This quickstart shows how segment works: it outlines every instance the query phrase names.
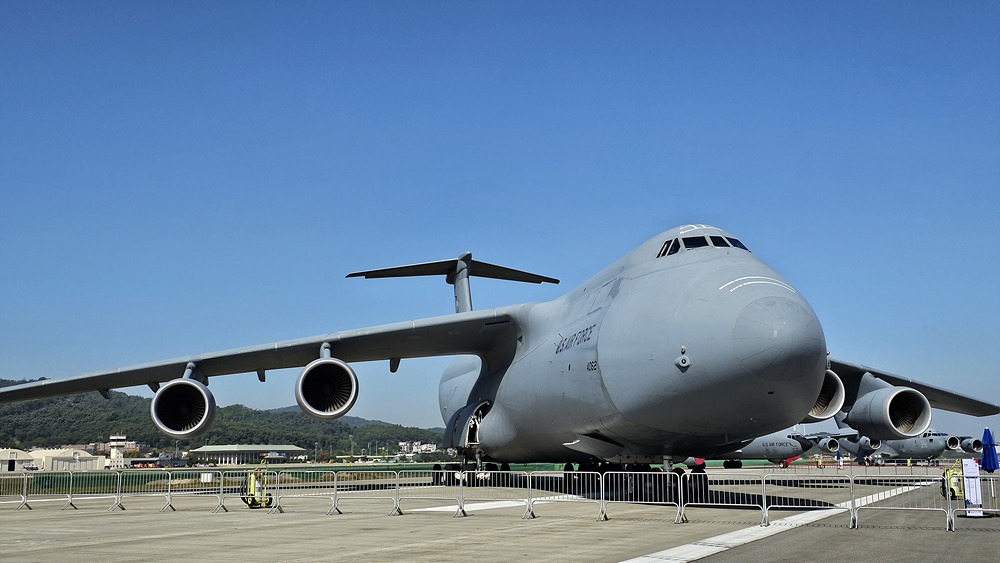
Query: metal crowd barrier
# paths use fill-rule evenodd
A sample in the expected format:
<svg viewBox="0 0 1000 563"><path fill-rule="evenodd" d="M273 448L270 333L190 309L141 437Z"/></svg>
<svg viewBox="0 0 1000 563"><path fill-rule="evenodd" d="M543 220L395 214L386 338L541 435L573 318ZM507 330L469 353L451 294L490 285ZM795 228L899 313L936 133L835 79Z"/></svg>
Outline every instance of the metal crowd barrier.
<svg viewBox="0 0 1000 563"><path fill-rule="evenodd" d="M609 508L619 503L676 506L675 523L687 522L687 509L702 507L748 508L761 511L760 525L767 526L772 510L832 510L848 512L851 528L858 528L861 511L927 511L944 513L946 530L955 530L957 516L999 515L1000 476L955 477L898 473L880 474L866 471L851 475L824 470L812 473L782 472L755 473L750 471L702 472L570 472L429 471L283 470L279 472L255 469L270 499L263 505L272 513L284 512L282 504L292 499L322 500L330 504L327 514L341 514L343 502L377 501L390 506L389 515L402 514L402 504L454 503L454 516L461 517L473 508L524 507L523 518L534 518L536 507L548 503L576 503L596 506L598 520L608 520ZM93 500L111 500L110 510L123 509L130 498L164 498L161 512L174 509L178 498L195 497L216 500L214 512L228 511L226 502L236 498L249 504L246 489L247 470L187 470L61 471L0 474L0 505L16 505L15 511L43 502L62 502L62 509L76 508L76 503ZM969 499L980 490L978 502Z"/></svg>
<svg viewBox="0 0 1000 563"><path fill-rule="evenodd" d="M974 519L980 516L1000 516L1000 506L998 506L998 494L1000 494L1000 475L989 475L969 476L959 475L955 477L957 484L946 479L942 485L942 496L948 496L952 504L951 515L951 530L955 530L957 526L957 513L963 513L966 518ZM978 492L978 499L974 498L973 489Z"/></svg>
<svg viewBox="0 0 1000 563"><path fill-rule="evenodd" d="M909 475L892 475L886 476L862 475L852 477L852 487L854 527L858 527L861 510L941 511L944 515L946 529L951 531L952 515L950 498L942 494L944 477Z"/></svg>
<svg viewBox="0 0 1000 563"><path fill-rule="evenodd" d="M771 509L812 510L825 509L835 509L848 513L852 525L854 521L852 482L850 475L802 474L789 475L785 474L766 474L763 478L763 525L769 525L769 514ZM830 492L835 493L830 500Z"/></svg>
<svg viewBox="0 0 1000 563"><path fill-rule="evenodd" d="M283 470L277 474L277 487L276 504L273 510L280 511L282 501L287 498L310 499L325 499L330 501L330 508L326 514L340 513L336 500L336 487L337 473L333 471Z"/></svg>
<svg viewBox="0 0 1000 563"><path fill-rule="evenodd" d="M336 480L337 485L332 512L342 513L339 507L342 501L346 500L350 503L363 500L368 501L392 502L392 507L388 515L397 515L402 514L399 500L399 474L394 471L357 471L347 470L338 472Z"/></svg>
<svg viewBox="0 0 1000 563"><path fill-rule="evenodd" d="M676 507L675 523L683 522L681 509L682 503L682 495L680 489L680 477L674 472L651 471L649 472L608 472L604 474L604 492L602 500L602 512L600 520L607 520L607 506L612 503L645 504L672 506Z"/></svg>
<svg viewBox="0 0 1000 563"><path fill-rule="evenodd" d="M27 473L11 473L9 474L0 474L0 504L17 504L15 511L27 506Z"/></svg>
<svg viewBox="0 0 1000 563"><path fill-rule="evenodd" d="M743 472L714 472L710 473L690 471L682 475L680 491L681 501L679 522L687 522L686 508L690 506L717 506L755 508L761 511L761 526L767 525L764 503L764 481L762 475Z"/></svg>
<svg viewBox="0 0 1000 563"><path fill-rule="evenodd" d="M598 505L598 521L607 520L604 502L604 482L600 473L579 471L569 472L547 471L537 471L528 474L529 486L528 506L524 518L535 518L534 510L535 504L542 504L555 502L564 503L594 503Z"/></svg>

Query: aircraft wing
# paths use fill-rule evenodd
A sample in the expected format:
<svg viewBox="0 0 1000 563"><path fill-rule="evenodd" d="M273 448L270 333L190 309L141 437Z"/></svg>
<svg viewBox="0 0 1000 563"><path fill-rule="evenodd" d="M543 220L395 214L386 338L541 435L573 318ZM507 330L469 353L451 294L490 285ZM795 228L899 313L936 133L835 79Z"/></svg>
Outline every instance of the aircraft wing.
<svg viewBox="0 0 1000 563"><path fill-rule="evenodd" d="M831 368L848 386L850 381L856 383L867 373L892 385L912 388L925 395L932 407L944 410L976 416L987 416L1000 414L1000 405L980 400L976 398L961 394L870 367L854 363L830 359Z"/></svg>
<svg viewBox="0 0 1000 563"><path fill-rule="evenodd" d="M822 432L799 435L803 438L815 442L824 438L838 438L836 439L857 437L858 433L856 430L850 429L834 432Z"/></svg>
<svg viewBox="0 0 1000 563"><path fill-rule="evenodd" d="M507 345L507 339L513 339L515 323L509 314L493 309L488 309L338 332L310 337L126 367L63 379L53 379L0 388L0 402L9 402L96 390L105 392L109 389L162 383L183 376L188 363L195 363L197 375L206 377L304 366L320 356L320 346L329 342L332 356L348 362L464 354L482 354Z"/></svg>

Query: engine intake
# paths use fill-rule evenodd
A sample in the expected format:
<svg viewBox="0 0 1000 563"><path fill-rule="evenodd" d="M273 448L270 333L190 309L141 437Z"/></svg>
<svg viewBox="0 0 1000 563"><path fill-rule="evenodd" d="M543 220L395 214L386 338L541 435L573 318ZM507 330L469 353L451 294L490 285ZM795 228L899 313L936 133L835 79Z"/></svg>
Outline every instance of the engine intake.
<svg viewBox="0 0 1000 563"><path fill-rule="evenodd" d="M838 439L833 437L828 437L820 440L817 445L820 449L826 453L830 453L832 454L838 452L840 449L840 444Z"/></svg>
<svg viewBox="0 0 1000 563"><path fill-rule="evenodd" d="M151 403L151 416L154 424L163 433L176 440L185 440L200 434L209 428L214 420L216 409L216 403L213 395L206 386L197 380L184 378L172 380L161 386L154 396Z"/></svg>
<svg viewBox="0 0 1000 563"><path fill-rule="evenodd" d="M962 449L966 452L971 453L981 453L983 450L983 445L981 440L969 437L962 439L960 444Z"/></svg>
<svg viewBox="0 0 1000 563"><path fill-rule="evenodd" d="M831 370L826 370L824 380L818 397L814 405L803 420L802 423L811 423L824 421L832 417L841 410L845 401L846 394L844 384L838 375Z"/></svg>
<svg viewBox="0 0 1000 563"><path fill-rule="evenodd" d="M870 392L857 399L846 418L846 422L861 434L880 439L903 439L917 436L927 429L931 420L931 408L929 402L923 394L911 388L887 386Z"/></svg>
<svg viewBox="0 0 1000 563"><path fill-rule="evenodd" d="M880 449L881 445L881 440L870 438L865 436L860 438L859 443L861 447L867 450L876 450Z"/></svg>
<svg viewBox="0 0 1000 563"><path fill-rule="evenodd" d="M330 420L338 418L346 414L355 404L358 394L358 380L356 374L348 364L336 358L320 358L305 366L298 378L295 389L296 400L303 411L316 418Z"/></svg>

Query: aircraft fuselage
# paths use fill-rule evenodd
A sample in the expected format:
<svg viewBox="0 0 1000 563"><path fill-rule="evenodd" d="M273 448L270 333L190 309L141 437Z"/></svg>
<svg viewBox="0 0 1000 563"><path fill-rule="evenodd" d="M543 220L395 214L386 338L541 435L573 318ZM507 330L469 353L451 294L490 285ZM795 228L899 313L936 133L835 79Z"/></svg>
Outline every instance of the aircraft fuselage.
<svg viewBox="0 0 1000 563"><path fill-rule="evenodd" d="M659 462L665 456L709 456L737 448L748 440L801 422L819 395L826 367L826 347L822 328L808 303L787 281L748 251L721 240L730 235L712 227L676 228L652 239L557 300L499 309L517 320L517 344L507 364L494 359L462 358L443 375L440 390L442 414L447 424L461 408L475 402L488 403L474 423L476 445L483 455L497 460L580 461L596 458ZM693 246L668 255L664 244L680 238ZM699 237L720 244L696 246Z"/></svg>

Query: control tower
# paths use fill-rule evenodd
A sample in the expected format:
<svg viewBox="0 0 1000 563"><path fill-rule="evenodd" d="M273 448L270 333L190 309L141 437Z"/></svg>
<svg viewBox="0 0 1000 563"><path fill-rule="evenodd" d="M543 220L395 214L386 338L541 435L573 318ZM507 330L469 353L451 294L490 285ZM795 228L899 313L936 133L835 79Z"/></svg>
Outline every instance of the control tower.
<svg viewBox="0 0 1000 563"><path fill-rule="evenodd" d="M111 435L109 439L110 455L108 468L113 469L125 469L124 449L126 445L126 436L122 434Z"/></svg>

